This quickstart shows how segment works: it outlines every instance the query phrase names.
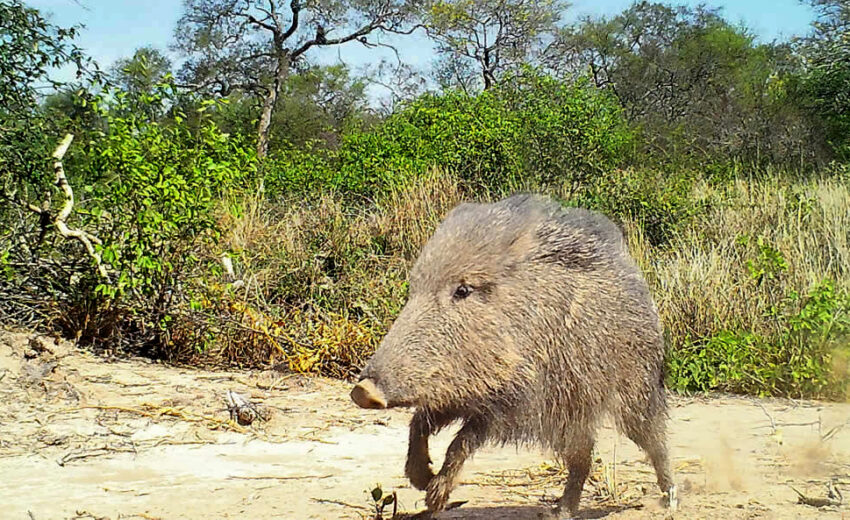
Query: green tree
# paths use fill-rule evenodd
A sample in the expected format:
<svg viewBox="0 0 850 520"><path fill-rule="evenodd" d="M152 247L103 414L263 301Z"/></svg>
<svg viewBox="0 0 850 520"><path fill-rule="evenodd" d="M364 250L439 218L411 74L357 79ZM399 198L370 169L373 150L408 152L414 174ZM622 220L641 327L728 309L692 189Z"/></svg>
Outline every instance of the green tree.
<svg viewBox="0 0 850 520"><path fill-rule="evenodd" d="M567 4L559 0L545 0L538 2L523 0L430 0L426 7L426 28L429 35L437 44L437 52L443 59L438 71L438 78L442 83L467 89L471 88L477 83L487 89L494 85L502 75L511 70L516 71L520 65L530 62L548 37L554 33L558 21Z"/></svg>
<svg viewBox="0 0 850 520"><path fill-rule="evenodd" d="M200 90L227 96L236 89L263 99L257 129L257 156L263 158L268 150L272 116L291 69L313 48L357 42L368 47L376 45L368 39L373 32L404 34L414 31L415 0L374 0L318 1L304 2L293 0L286 5L282 0L184 0L184 13L178 23L174 46L189 58L180 72L184 81Z"/></svg>
<svg viewBox="0 0 850 520"><path fill-rule="evenodd" d="M145 46L137 49L131 57L117 60L111 68L110 76L113 83L123 91L136 96L145 93L150 93L156 85L160 84L171 71L172 64L170 59L159 50L151 46Z"/></svg>
<svg viewBox="0 0 850 520"><path fill-rule="evenodd" d="M804 149L811 159L818 153L816 131L807 121L787 89L786 77L792 65L789 46L780 44L757 44L753 35L745 28L727 23L716 9L679 7L647 2L639 2L613 18L589 19L561 31L546 53L545 61L550 70L559 75L572 76L589 73L598 87L610 90L617 96L631 121L641 128L651 151L667 157L693 156L700 161L730 158L782 161Z"/></svg>
<svg viewBox="0 0 850 520"><path fill-rule="evenodd" d="M155 104L141 102L143 97L152 93L157 86L167 81L171 74L171 60L157 49L151 46L146 46L137 49L131 57L119 59L111 67L109 76L112 83L122 94L128 96L127 110L141 112L153 119L160 119L164 117L168 109ZM163 113L149 113L150 110L163 110Z"/></svg>
<svg viewBox="0 0 850 520"><path fill-rule="evenodd" d="M272 146L279 148L285 144L302 145L309 141L318 140L331 147L336 146L344 129L367 114L366 81L362 78L351 78L349 70L344 64L331 66L311 66L300 73L290 77L285 86L272 120L279 142L272 142Z"/></svg>
<svg viewBox="0 0 850 520"><path fill-rule="evenodd" d="M809 0L818 15L813 25L813 32L808 37L801 39L801 53L804 59L804 69L802 88L805 99L826 128L827 136L835 151L846 160L850 158L850 0Z"/></svg>
<svg viewBox="0 0 850 520"><path fill-rule="evenodd" d="M24 207L33 204L40 205L45 198L51 170L48 162L52 151L61 137L60 121L50 118L42 105L44 93L69 87L68 82L57 81L50 73L54 69L69 66L75 71L78 79L91 79L98 71L73 41L77 34L77 27L63 28L49 23L37 10L29 8L17 0L1 0L0 5L0 187L3 198Z"/></svg>
<svg viewBox="0 0 850 520"><path fill-rule="evenodd" d="M274 133L270 138L269 155L281 150L290 152L293 147L301 147L308 143L317 144L326 148L333 148L347 128L357 125L362 121L373 117L367 106L366 90L366 78L351 76L347 66L340 64L329 66L304 66L298 73L289 76L283 86L271 120ZM236 90L228 96L225 103L218 106L213 116L223 131L248 137L252 136L261 112L262 105L257 98ZM192 112L191 107L186 107L183 111Z"/></svg>

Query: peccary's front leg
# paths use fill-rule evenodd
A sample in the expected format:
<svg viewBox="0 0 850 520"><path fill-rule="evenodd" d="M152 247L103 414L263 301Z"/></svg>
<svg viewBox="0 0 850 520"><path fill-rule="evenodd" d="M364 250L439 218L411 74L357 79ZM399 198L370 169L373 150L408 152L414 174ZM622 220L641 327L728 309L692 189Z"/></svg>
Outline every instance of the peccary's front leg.
<svg viewBox="0 0 850 520"><path fill-rule="evenodd" d="M477 420L467 420L448 447L444 463L439 473L433 477L427 487L426 504L430 512L438 512L444 509L450 494L454 488L458 477L464 463L486 440L487 426L485 422Z"/></svg>
<svg viewBox="0 0 850 520"><path fill-rule="evenodd" d="M417 410L411 420L409 434L409 444L405 471L405 475L416 489L425 490L434 476L433 472L430 467L431 461L429 453L429 436L433 434L436 429L431 416L422 410Z"/></svg>

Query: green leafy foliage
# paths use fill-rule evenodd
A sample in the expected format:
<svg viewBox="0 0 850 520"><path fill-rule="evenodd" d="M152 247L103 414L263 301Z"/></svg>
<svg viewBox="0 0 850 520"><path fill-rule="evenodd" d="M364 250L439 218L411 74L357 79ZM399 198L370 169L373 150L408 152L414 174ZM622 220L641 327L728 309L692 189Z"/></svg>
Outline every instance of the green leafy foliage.
<svg viewBox="0 0 850 520"><path fill-rule="evenodd" d="M110 90L86 102L99 118L101 128L79 137L64 163L77 197L72 224L100 239L96 247L108 269L109 281L96 277L84 249L74 242L29 251L14 249L14 272L9 281L16 290L37 299L47 296L67 307L57 324L84 341L100 341L115 335L133 344L158 349L166 348L174 331L174 320L199 290L193 283L199 273L205 272L208 260L199 255L220 237L217 213L223 198L256 177L256 163L252 148L221 132L205 113L215 111L215 101L202 102L193 128L188 125L186 116L176 109L174 85L162 84L132 96L121 90ZM41 244L55 232L44 225L40 230L25 230L24 240ZM168 123L157 122L151 115L168 113ZM37 273L38 285L25 282ZM24 261L26 254L31 255L29 263ZM67 273L74 272L69 283Z"/></svg>
<svg viewBox="0 0 850 520"><path fill-rule="evenodd" d="M348 133L333 156L335 171L330 180L332 187L361 194L378 193L420 176L436 166L451 172L470 185L497 191L505 187L535 183L578 183L623 161L632 137L613 98L590 87L586 81L566 83L527 70L497 87L475 95L454 91L420 97L390 117L375 129Z"/></svg>
<svg viewBox="0 0 850 520"><path fill-rule="evenodd" d="M801 40L801 53L806 65L800 77L799 92L802 102L810 108L824 128L827 138L838 156L844 160L850 159L850 35L850 5L844 0L810 0L817 13L813 34Z"/></svg>
<svg viewBox="0 0 850 520"><path fill-rule="evenodd" d="M40 93L45 87L66 88L67 84L53 80L50 74L52 69L68 66L76 70L78 78L94 79L90 61L73 42L78 33L78 27L64 28L49 23L37 10L29 8L17 0L7 1L0 1L0 191L0 197L17 202L33 202L33 193L41 193L50 177L49 158L57 136L61 133L60 125L40 107Z"/></svg>
<svg viewBox="0 0 850 520"><path fill-rule="evenodd" d="M172 306L181 303L177 292L200 259L197 255L199 244L218 239L218 227L214 211L223 197L250 176L256 167L250 150L219 131L212 121L202 120L196 133L191 131L183 124L184 116L175 112L172 124L162 125L147 119L138 113L124 111L125 96L118 91L102 112L108 131L95 137L88 145L85 158L69 164L79 170L90 198L84 209L92 219L90 225L104 242L102 256L116 274L111 284L98 284L94 292L108 298L123 300L132 297L131 307L140 319L161 330L167 331ZM166 104L173 95L172 87L163 84L134 102L155 106ZM212 110L215 103L205 103L201 110Z"/></svg>
<svg viewBox="0 0 850 520"><path fill-rule="evenodd" d="M397 494L394 492L385 494L380 484L371 490L370 494L373 504L375 514L374 515L374 520L384 520L384 511L388 506L393 505L395 506L397 501ZM396 518L395 507L394 506L391 518Z"/></svg>
<svg viewBox="0 0 850 520"><path fill-rule="evenodd" d="M848 381L847 377L848 341L850 337L850 293L836 290L832 281L823 281L803 297L793 293L786 297L771 317L779 326L780 332L772 336L764 336L743 330L732 331L723 330L711 337L674 351L668 363L669 374L668 381L673 388L682 391L726 391L764 396L813 397L841 398L846 395Z"/></svg>

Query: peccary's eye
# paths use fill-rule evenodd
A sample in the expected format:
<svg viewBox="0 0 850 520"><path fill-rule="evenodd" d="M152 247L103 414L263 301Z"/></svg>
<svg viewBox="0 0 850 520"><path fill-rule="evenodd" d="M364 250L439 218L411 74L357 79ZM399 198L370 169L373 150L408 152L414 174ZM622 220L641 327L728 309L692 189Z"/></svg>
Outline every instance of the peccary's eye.
<svg viewBox="0 0 850 520"><path fill-rule="evenodd" d="M455 290L453 297L455 299L463 299L469 296L473 292L473 288L465 284L460 284Z"/></svg>

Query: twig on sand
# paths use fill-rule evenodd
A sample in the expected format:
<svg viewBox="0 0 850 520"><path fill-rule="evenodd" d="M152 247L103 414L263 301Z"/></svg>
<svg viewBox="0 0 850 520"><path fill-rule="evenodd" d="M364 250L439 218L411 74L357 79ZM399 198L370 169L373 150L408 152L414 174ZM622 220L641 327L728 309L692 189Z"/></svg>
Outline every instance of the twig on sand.
<svg viewBox="0 0 850 520"><path fill-rule="evenodd" d="M763 412L770 422L770 426L774 435L777 431L776 424L773 418L768 412L766 408L761 404L761 403L757 402L755 404L760 407Z"/></svg>
<svg viewBox="0 0 850 520"><path fill-rule="evenodd" d="M64 467L68 462L107 455L114 453L131 453L135 452L135 449L121 449L105 447L104 448L100 448L89 451L72 451L67 453L58 459L56 461L59 466Z"/></svg>
<svg viewBox="0 0 850 520"><path fill-rule="evenodd" d="M228 479L251 480L303 480L312 479L316 480L330 478L334 475L329 474L327 475L314 475L292 476L236 476L232 475L227 477Z"/></svg>
<svg viewBox="0 0 850 520"><path fill-rule="evenodd" d="M369 511L370 509L364 506L348 503L343 501L328 499L315 498L311 498L311 500L317 503L330 504L337 505L350 508Z"/></svg>
<svg viewBox="0 0 850 520"><path fill-rule="evenodd" d="M75 516L69 520L109 520L109 517L103 517L97 516L87 511L76 511Z"/></svg>
<svg viewBox="0 0 850 520"><path fill-rule="evenodd" d="M843 429L850 421L845 421L847 422L837 425L830 429L827 433L822 436L821 440L825 442L829 440L832 437Z"/></svg>
<svg viewBox="0 0 850 520"><path fill-rule="evenodd" d="M87 409L112 410L135 414L150 418L154 418L164 416L174 417L189 422L206 422L215 427L224 427L242 434L248 431L231 420L224 420L216 417L200 414L195 414L181 409L170 407L159 407L146 402L141 405L148 408L152 410L150 412L139 409L120 406L104 405L92 405L82 406L63 410L59 413L67 413Z"/></svg>
<svg viewBox="0 0 850 520"><path fill-rule="evenodd" d="M793 491L797 492L798 498L798 504L808 505L809 506L818 508L832 506L840 506L843 501L843 497L839 490L835 487L833 482L830 481L827 486L827 498L811 497L805 495L795 488L789 485Z"/></svg>

